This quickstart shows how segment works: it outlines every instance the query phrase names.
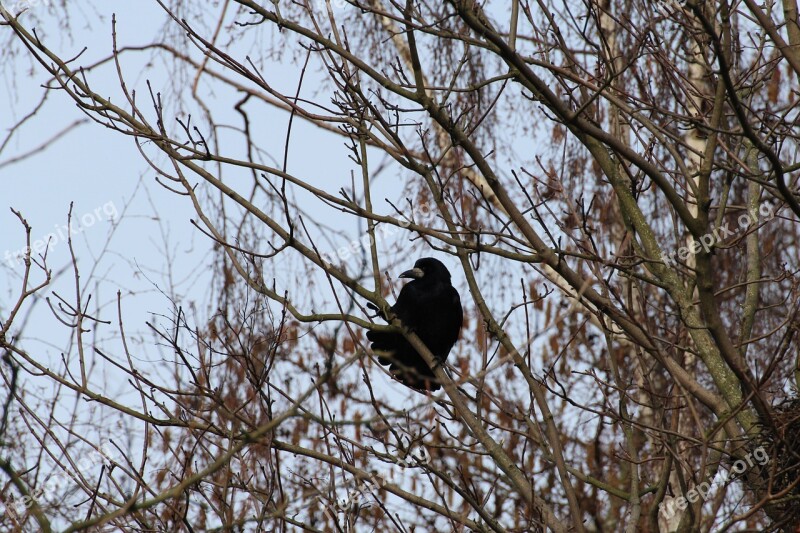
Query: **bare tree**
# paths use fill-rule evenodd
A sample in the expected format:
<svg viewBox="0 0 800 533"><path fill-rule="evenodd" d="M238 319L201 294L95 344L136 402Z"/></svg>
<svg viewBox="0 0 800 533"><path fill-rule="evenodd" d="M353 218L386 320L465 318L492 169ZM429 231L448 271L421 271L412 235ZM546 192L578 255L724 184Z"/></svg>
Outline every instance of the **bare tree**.
<svg viewBox="0 0 800 533"><path fill-rule="evenodd" d="M130 136L167 194L194 206L196 231L213 244L213 280L206 312L176 297L147 344L129 340L123 304L91 314L85 289L52 310L72 332L71 366L47 367L16 336L21 311L49 287L48 257L30 250L30 225L18 214L29 241L16 301L2 307L2 374L7 385L1 429L4 521L16 528L147 531L391 531L724 531L732 528L796 532L799 515L800 378L798 244L799 222L797 111L800 45L796 3L638 1L518 2L341 0L229 1L201 5L158 1L168 19L163 39L146 46L123 46L112 23L113 48L105 60L91 65L33 32L24 17L0 7L8 40L48 78L44 88L104 128L95 134ZM396 273L427 254L447 260L464 301L466 324L447 365L438 366L417 336L391 315ZM411 392L391 380L364 342L367 329L398 328L434 368L444 390L433 395ZM168 62L175 78L136 84L125 60L146 53ZM116 397L94 387L86 368L109 367L127 379L127 392ZM96 320L116 324L118 338L99 345L82 334ZM33 400L18 384L35 378L54 384L52 396ZM91 422L101 416L118 416L136 436L123 446L119 431ZM112 64L118 77L117 95L96 90L101 70ZM323 164L310 171L306 161L333 153L347 155L350 166ZM47 478L70 473L64 486L45 488ZM72 397L89 403L91 410L65 407ZM160 364L136 354L162 353ZM384 326L369 306L393 320ZM91 450L95 461L75 466Z"/></svg>

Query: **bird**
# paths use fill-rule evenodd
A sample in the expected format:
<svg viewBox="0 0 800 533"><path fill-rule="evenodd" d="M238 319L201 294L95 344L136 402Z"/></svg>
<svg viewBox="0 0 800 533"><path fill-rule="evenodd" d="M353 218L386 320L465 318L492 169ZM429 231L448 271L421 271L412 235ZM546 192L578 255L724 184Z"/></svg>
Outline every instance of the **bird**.
<svg viewBox="0 0 800 533"><path fill-rule="evenodd" d="M415 333L431 352L438 364L444 363L459 336L463 321L463 312L458 291L451 285L451 274L442 262L434 258L427 257L417 260L413 268L402 273L399 277L412 279L402 287L396 302L391 308L392 314L401 320L404 326ZM404 385L421 392L438 390L441 386L434 376L433 371L418 352L400 332L389 332L369 330L366 335L381 365L388 366L393 377Z"/></svg>

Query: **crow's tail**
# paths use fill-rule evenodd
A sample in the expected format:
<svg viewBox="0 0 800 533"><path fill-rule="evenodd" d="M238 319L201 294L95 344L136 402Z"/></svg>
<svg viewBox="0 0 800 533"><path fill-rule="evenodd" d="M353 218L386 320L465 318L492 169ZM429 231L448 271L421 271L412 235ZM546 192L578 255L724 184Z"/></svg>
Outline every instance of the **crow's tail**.
<svg viewBox="0 0 800 533"><path fill-rule="evenodd" d="M434 391L439 389L440 385L436 381L432 371L418 353L401 333L382 332L371 330L367 332L367 337L371 344L372 351L378 356L378 360L381 365L389 366L389 370L393 377L410 388L420 391L430 390Z"/></svg>

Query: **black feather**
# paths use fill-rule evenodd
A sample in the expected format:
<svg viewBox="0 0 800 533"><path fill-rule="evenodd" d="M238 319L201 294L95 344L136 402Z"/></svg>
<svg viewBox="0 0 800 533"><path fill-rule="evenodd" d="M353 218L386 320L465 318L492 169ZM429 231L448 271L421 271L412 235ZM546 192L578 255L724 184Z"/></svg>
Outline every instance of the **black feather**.
<svg viewBox="0 0 800 533"><path fill-rule="evenodd" d="M451 284L449 270L435 258L424 258L417 261L413 269L402 274L401 277L415 277L412 281L403 286L392 311L409 329L415 332L432 353L438 363L444 363L458 338L463 320L463 313L458 292ZM438 390L441 386L435 379L433 372L420 355L400 332L388 332L368 331L367 336L380 364L389 366L389 370L398 381L416 390Z"/></svg>

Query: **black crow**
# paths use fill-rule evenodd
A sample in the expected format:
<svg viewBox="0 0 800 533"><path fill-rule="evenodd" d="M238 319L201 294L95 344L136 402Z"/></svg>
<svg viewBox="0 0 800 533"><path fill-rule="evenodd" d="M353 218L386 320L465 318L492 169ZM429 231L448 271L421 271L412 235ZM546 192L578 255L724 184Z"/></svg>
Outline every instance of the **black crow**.
<svg viewBox="0 0 800 533"><path fill-rule="evenodd" d="M413 278L401 290L396 303L391 309L407 328L413 331L429 349L439 363L445 362L459 335L463 319L463 313L458 292L451 284L449 271L439 260L432 258L422 258L415 263L414 268L401 274L400 278ZM389 369L394 378L411 388L421 391L429 390L434 391L440 388L431 369L420 355L400 332L381 332L367 331L367 338L372 342L371 346L381 365L390 365Z"/></svg>

